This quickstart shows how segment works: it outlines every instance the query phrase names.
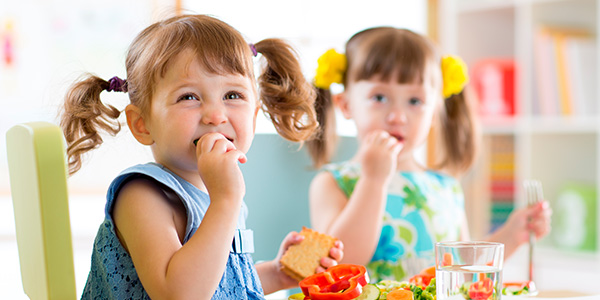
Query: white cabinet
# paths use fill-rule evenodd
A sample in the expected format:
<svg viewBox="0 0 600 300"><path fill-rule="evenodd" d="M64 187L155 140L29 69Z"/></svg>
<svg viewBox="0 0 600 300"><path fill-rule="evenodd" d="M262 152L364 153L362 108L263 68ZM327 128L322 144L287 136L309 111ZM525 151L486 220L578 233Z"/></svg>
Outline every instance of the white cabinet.
<svg viewBox="0 0 600 300"><path fill-rule="evenodd" d="M521 181L532 178L542 180L545 196L554 205L553 234L541 242L537 251L540 268L580 268L599 278L600 248L597 244L600 236L598 193L593 194L600 184L600 83L599 79L600 57L597 37L600 32L600 0L440 0L439 42L443 52L457 54L465 60L471 69L484 59L513 59L517 70L514 82L516 87L514 115L481 115L483 142L480 156L473 169L464 179L470 225L474 238L484 236L490 229L490 222L493 217L492 206L499 201L493 199L499 188L493 185L500 179L508 178L513 184L512 198L518 207L524 200ZM567 196L569 191L593 199L583 200ZM541 38L544 32L550 32L551 41L544 45ZM575 91L582 92L581 83L586 83L585 96L574 97ZM588 50L583 54L577 50L583 39ZM549 103L556 105L554 113L542 108ZM600 287L590 287L590 292L600 292ZM578 245L573 234L577 236L585 246ZM571 106L571 110L564 110L565 103ZM497 149L512 146L511 151ZM498 157L510 162L498 163ZM498 140L504 141L504 146L498 146ZM593 235L581 234L582 230Z"/></svg>

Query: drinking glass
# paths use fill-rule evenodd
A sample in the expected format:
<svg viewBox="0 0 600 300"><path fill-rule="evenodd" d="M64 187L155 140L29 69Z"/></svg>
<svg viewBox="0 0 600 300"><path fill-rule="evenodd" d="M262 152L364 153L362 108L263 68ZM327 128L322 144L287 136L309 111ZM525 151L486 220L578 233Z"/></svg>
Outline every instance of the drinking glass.
<svg viewBox="0 0 600 300"><path fill-rule="evenodd" d="M502 282L502 274L504 251L504 245L500 243L472 241L470 242L444 242L436 243L435 247L436 255L436 288L437 300L444 300L448 299L459 300L498 300L501 298Z"/></svg>

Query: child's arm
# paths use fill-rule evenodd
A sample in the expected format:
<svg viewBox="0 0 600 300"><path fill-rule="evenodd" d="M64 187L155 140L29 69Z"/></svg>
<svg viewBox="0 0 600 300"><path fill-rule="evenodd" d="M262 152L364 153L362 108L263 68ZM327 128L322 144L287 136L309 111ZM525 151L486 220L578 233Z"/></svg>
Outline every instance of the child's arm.
<svg viewBox="0 0 600 300"><path fill-rule="evenodd" d="M283 240L279 250L277 256L274 260L262 263L256 265L257 272L260 278L262 285L265 294L269 294L283 289L287 289L297 287L298 282L281 271L282 267L279 262L287 249L292 245L300 243L305 238L297 232L290 232ZM322 265L317 268L316 272L321 272L330 267L336 265L343 258L343 246L342 242L338 240L335 243L334 247L330 249L329 253L330 257L323 257L320 262Z"/></svg>
<svg viewBox="0 0 600 300"><path fill-rule="evenodd" d="M214 293L225 269L244 191L244 186L237 162L244 156L227 145L228 141L216 136L204 135L198 144L199 150L199 165L200 173L205 172L205 177L210 172L211 179L204 181L211 197L211 203L198 229L186 244L182 245L186 221L185 211L181 207L181 203L168 198L154 183L148 180L134 180L123 187L115 204L113 215L120 239L130 254L144 288L152 299L179 298L210 299ZM227 188L221 188L214 182L228 182Z"/></svg>
<svg viewBox="0 0 600 300"><path fill-rule="evenodd" d="M339 187L331 174L327 172L321 172L313 180L309 190L311 222L314 229L339 238L345 244L344 262L364 265L370 260L376 248L379 238L387 194L387 187L396 168L396 160L401 147L397 140L385 132L380 131L369 134L362 142L357 157L361 165L361 175L349 200Z"/></svg>
<svg viewBox="0 0 600 300"><path fill-rule="evenodd" d="M505 244L505 258L510 257L520 246L528 241L529 233L533 232L538 240L550 233L550 224L552 211L547 201L542 201L532 206L519 209L512 212L506 222L486 239L492 241L500 242Z"/></svg>

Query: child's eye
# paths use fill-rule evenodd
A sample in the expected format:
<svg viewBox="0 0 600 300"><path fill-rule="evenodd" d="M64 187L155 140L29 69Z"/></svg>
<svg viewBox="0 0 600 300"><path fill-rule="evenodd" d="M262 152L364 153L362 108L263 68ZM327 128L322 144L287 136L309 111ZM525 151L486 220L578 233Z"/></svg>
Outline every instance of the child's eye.
<svg viewBox="0 0 600 300"><path fill-rule="evenodd" d="M178 101L189 100L199 100L199 97L191 93L181 95L178 99Z"/></svg>
<svg viewBox="0 0 600 300"><path fill-rule="evenodd" d="M227 93L226 93L224 97L223 96L223 100L229 100L242 99L244 98L243 94L238 92L232 91Z"/></svg>
<svg viewBox="0 0 600 300"><path fill-rule="evenodd" d="M413 97L409 99L409 103L412 105L418 105L423 103L424 102L420 99L421 98Z"/></svg>
<svg viewBox="0 0 600 300"><path fill-rule="evenodd" d="M377 102L384 103L388 101L387 97L381 94L377 94L373 96L372 99Z"/></svg>

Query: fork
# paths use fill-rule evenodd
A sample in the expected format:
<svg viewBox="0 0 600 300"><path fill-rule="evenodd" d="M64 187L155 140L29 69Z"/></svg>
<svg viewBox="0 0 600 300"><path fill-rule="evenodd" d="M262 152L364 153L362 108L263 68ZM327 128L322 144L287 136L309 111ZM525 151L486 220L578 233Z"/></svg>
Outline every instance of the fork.
<svg viewBox="0 0 600 300"><path fill-rule="evenodd" d="M543 191L541 182L538 180L525 180L523 183L525 189L526 199L526 203L529 207L534 205L543 200ZM529 234L529 252L528 256L529 260L529 281L532 282L533 280L533 253L535 242L535 236L534 232L530 231Z"/></svg>

